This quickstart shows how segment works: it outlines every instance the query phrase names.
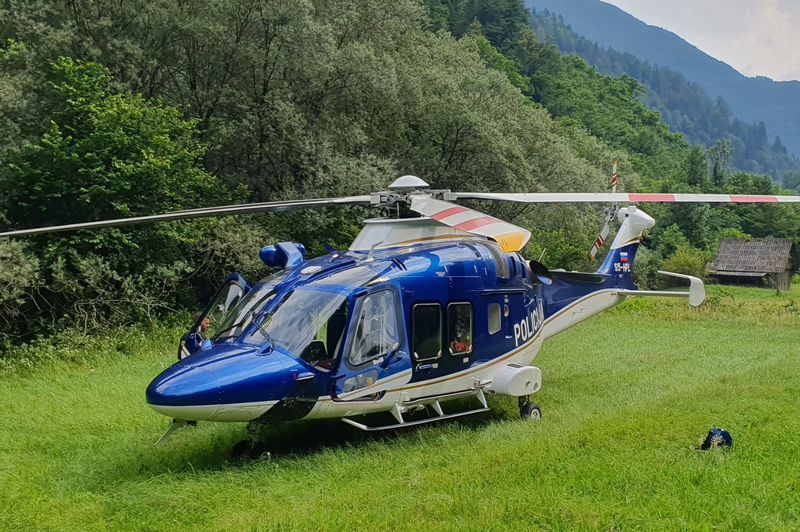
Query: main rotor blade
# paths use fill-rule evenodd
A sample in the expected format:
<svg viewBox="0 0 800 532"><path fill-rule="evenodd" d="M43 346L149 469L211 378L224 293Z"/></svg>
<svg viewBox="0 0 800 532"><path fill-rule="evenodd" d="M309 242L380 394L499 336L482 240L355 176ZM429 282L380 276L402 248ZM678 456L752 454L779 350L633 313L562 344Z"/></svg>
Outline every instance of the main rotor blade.
<svg viewBox="0 0 800 532"><path fill-rule="evenodd" d="M490 238L498 243L504 252L512 252L521 250L531 237L531 233L527 230L468 208L428 197L417 197L412 198L411 210L434 219L457 230L480 236Z"/></svg>
<svg viewBox="0 0 800 532"><path fill-rule="evenodd" d="M331 206L358 205L370 205L370 195L338 198L314 199L232 205L185 210L162 214L64 225L4 232L0 233L0 237L9 237L26 236L78 230L121 226L134 224L147 223L244 214L261 213L287 211L298 209Z"/></svg>
<svg viewBox="0 0 800 532"><path fill-rule="evenodd" d="M652 193L465 193L459 192L454 194L457 199L488 200L520 202L525 203L631 203L667 203L671 202L682 203L800 203L800 195L738 195L716 194L674 194Z"/></svg>

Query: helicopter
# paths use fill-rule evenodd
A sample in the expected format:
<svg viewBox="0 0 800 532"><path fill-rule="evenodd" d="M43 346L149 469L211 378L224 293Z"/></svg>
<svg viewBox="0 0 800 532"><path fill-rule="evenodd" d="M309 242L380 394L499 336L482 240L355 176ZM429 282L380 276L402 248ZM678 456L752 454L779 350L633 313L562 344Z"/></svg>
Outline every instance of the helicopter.
<svg viewBox="0 0 800 532"><path fill-rule="evenodd" d="M174 421L157 443L161 443L182 426L200 421L248 423L248 439L237 445L245 454L274 422L337 418L363 431L391 430L461 417L489 411L488 396L517 397L522 419L541 419L541 407L530 399L542 388L542 371L532 364L545 340L631 297L686 297L691 306L699 306L705 298L704 283L696 277L668 272L658 273L688 281L689 291L640 291L632 279L633 265L643 236L656 222L637 205L650 202L764 203L800 202L800 196L751 196L715 194L616 193L617 167L615 162L611 193L476 193L433 190L420 178L409 175L396 179L387 190L362 196L260 203L189 210L163 214L0 233L0 238L193 218L350 205L386 208L397 215L365 220L363 229L345 252L328 247L329 254L307 260L303 244L284 242L262 248L260 259L277 272L251 285L238 274L231 274L179 343L178 361L154 378L144 393L149 407ZM604 260L596 272L549 270L537 260L526 259L519 253L532 236L528 230L458 204L462 200L505 201L524 203L606 203L605 223L588 256L593 259L604 244L615 217L621 224ZM441 404L464 399L474 400L473 406L446 412ZM383 411L391 421L375 424L370 420Z"/></svg>

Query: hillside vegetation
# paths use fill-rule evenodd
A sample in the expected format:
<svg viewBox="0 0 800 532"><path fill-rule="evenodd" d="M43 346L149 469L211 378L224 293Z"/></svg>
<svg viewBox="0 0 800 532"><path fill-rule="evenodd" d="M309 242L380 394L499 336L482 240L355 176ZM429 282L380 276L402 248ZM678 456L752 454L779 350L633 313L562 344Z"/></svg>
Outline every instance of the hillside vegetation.
<svg viewBox="0 0 800 532"><path fill-rule="evenodd" d="M1 377L0 398L5 422L0 427L0 529L18 531L331 530L517 530L521 531L604 530L792 530L797 524L799 464L797 400L800 381L798 292L776 296L770 290L713 288L708 305L694 311L682 300L634 300L547 341L536 361L544 373L544 387L535 397L544 412L541 422L520 422L515 399L490 399L492 414L371 438L336 420L276 426L268 439L272 455L254 463L230 460L231 449L245 434L244 425L203 423L177 432L164 445L152 445L170 422L145 406L144 389L150 379L175 359L171 341L180 329L135 330L82 345L87 358ZM730 450L698 451L700 440L715 424L731 432L734 444Z"/></svg>
<svg viewBox="0 0 800 532"><path fill-rule="evenodd" d="M355 0L270 2L263 0L151 2L136 0L56 2L10 0L0 6L0 94L0 206L5 228L22 228L146 214L227 203L360 194L383 189L399 174L416 173L436 188L513 192L609 190L611 160L619 157L622 189L682 192L780 193L769 177L733 171L725 145L707 151L674 132L636 98L643 88L635 79L604 76L578 56L562 56L556 46L542 42L530 27L530 13L519 0ZM196 310L230 272L237 271L253 282L267 273L256 254L262 246L287 239L304 243L312 255L324 253L323 240L344 249L357 233L367 210L341 209L289 214L241 217L61 234L0 243L0 316L5 347L73 326L85 331L158 319L183 309ZM659 223L636 267L640 282L653 285L655 269L665 261L681 271L702 275L710 251L722 235L797 237L800 218L792 206L651 207ZM599 206L539 206L531 208L483 203L476 207L531 229L534 237L524 253L532 257L547 249L544 261L550 267L594 269L585 256L601 224Z"/></svg>

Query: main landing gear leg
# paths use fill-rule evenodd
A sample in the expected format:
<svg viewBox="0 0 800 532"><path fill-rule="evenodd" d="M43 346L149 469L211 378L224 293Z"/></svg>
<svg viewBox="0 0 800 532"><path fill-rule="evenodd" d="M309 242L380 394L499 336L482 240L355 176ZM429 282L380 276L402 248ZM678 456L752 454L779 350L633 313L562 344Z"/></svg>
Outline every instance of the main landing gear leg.
<svg viewBox="0 0 800 532"><path fill-rule="evenodd" d="M541 419L541 410L539 406L535 403L529 402L530 396L519 397L519 405L521 418L524 420L537 420Z"/></svg>

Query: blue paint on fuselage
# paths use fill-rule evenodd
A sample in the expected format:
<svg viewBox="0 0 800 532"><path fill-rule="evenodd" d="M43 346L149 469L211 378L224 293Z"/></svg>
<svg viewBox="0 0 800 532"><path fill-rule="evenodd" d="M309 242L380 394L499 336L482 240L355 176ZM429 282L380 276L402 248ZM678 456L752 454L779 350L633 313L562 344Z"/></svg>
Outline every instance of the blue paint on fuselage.
<svg viewBox="0 0 800 532"><path fill-rule="evenodd" d="M225 343L204 349L178 362L160 374L146 389L147 403L168 406L179 406L225 404L277 400L283 397L287 385L288 369L295 365L294 357L277 352L272 356L256 356L256 347L235 343Z"/></svg>
<svg viewBox="0 0 800 532"><path fill-rule="evenodd" d="M398 329L404 334L399 349L405 352L405 359L389 367L393 373L413 367L412 383L445 376L493 360L518 348L535 336L542 324L541 313L546 319L574 301L595 291L616 288L635 289L628 271L597 274L553 273L553 282L549 286L534 282L526 262L516 253L505 253L506 267L497 268L494 254L487 245L477 241L436 243L375 251L370 258L366 252L347 252L319 257L278 273L253 286L254 291L268 285L279 292L264 310L270 311L290 292L297 289L317 289L341 294L351 300L343 338L350 339L356 301L367 293L390 287L398 295L400 323ZM277 400L299 395L312 396L329 395L337 383L368 368L351 368L343 361L350 343L343 341L330 371L320 370L299 357L300 353L287 353L278 347L268 354L256 354L264 346L253 344L251 327L238 338L219 343L206 343L202 349L164 371L147 388L147 401L152 404L177 406L242 403ZM433 303L441 306L442 325L441 354L437 359L417 360L413 352L413 312L415 305ZM473 311L472 353L450 355L448 304L471 303ZM620 259L620 253L628 253L627 263L632 265L637 243L620 250L613 249L601 270L613 269ZM314 374L313 381L295 382L299 374ZM490 322L500 328L490 334Z"/></svg>

